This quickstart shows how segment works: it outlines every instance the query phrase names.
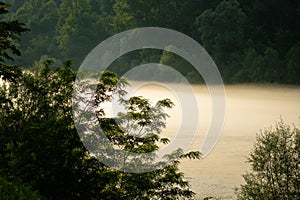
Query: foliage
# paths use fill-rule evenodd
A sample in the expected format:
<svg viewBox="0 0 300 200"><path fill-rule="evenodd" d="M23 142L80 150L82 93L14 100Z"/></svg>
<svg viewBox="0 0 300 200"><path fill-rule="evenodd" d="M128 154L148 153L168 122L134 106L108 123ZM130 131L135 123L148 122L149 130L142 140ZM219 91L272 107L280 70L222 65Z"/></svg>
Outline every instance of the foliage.
<svg viewBox="0 0 300 200"><path fill-rule="evenodd" d="M155 105L151 105L150 101L141 97L131 97L125 100L124 96L126 93L119 84L124 85L123 81L118 79L115 73L106 70L102 75L100 81L97 85L96 100L96 106L101 110L98 110L98 120L102 130L112 143L124 152L114 154L113 159L117 159L121 162L112 161L109 163L114 163L114 168L118 169L118 176L119 178L118 185L121 185L121 189L119 199L189 199L194 193L188 189L188 182L183 179L183 175L178 168L179 163L178 158L200 159L200 152L190 152L185 154L179 149L168 157L169 164L165 167L161 167L161 163L158 163L158 169L149 172L139 173L124 173L123 170L133 169L139 172L141 165L154 164L155 151L159 149L159 144L163 145L169 142L168 138L161 138L160 134L165 126L165 121L168 116L164 111L164 108L171 108L174 104L168 99L159 100ZM120 112L116 118L108 118L105 114L100 105L104 102L111 101L113 93L118 93L120 102L124 108L124 112ZM95 151L102 159L111 160L112 155L106 153L106 147L104 151ZM153 153L149 156L141 156L138 160L131 157L128 152L133 153ZM98 143L93 143L93 146L99 146L101 150L104 146ZM103 92L103 87L109 92ZM88 142L94 137L88 137ZM171 157L177 155L177 160Z"/></svg>
<svg viewBox="0 0 300 200"><path fill-rule="evenodd" d="M105 13L100 6L101 1L79 0L74 1L67 0L63 0L58 6L57 10L58 14L58 19L55 26L56 32L54 37L61 56L63 58L71 58L78 66L82 60L92 48L108 36L105 28L108 24L107 19Z"/></svg>
<svg viewBox="0 0 300 200"><path fill-rule="evenodd" d="M13 20L11 21L5 20L4 21L2 16L1 16L0 27L0 77L4 80L13 81L18 77L21 75L21 71L19 67L17 66L12 66L7 63L9 61L13 61L13 59L12 55L20 56L21 54L17 46L16 41L18 41L21 34L28 31L28 29L24 28L24 24L19 22L20 21ZM9 5L2 2L0 2L0 15L5 15L6 14L8 13L8 9Z"/></svg>
<svg viewBox="0 0 300 200"><path fill-rule="evenodd" d="M172 66L172 68L176 70L182 74L189 82L194 83L199 83L203 82L202 77L201 79L200 75L194 68L191 64L181 57L167 50L169 49L167 47L163 52L160 59L160 63L168 66ZM165 77L164 80L169 82L173 82L180 81L175 79L179 77L174 77L170 75L172 74L166 75L161 69L161 74ZM168 47L171 48L173 47Z"/></svg>
<svg viewBox="0 0 300 200"><path fill-rule="evenodd" d="M70 63L67 62L63 67L54 70L50 68L49 63L45 63L45 66L35 71L25 74L14 83L4 86L10 88L2 88L1 95L11 100L12 103L1 103L1 115L0 120L1 162L0 171L2 175L10 178L19 178L25 183L30 185L48 199L95 199L99 196L97 192L105 186L105 181L109 182L110 177L103 178L104 174L98 174L103 165L95 159L88 156L79 139L73 124L72 120L71 99L73 82L76 74L70 68Z"/></svg>
<svg viewBox="0 0 300 200"><path fill-rule="evenodd" d="M8 179L17 178L29 185L48 199L141 199L167 199L190 198L193 194L178 167L179 161L175 160L165 167L151 172L133 174L111 169L105 166L89 153L82 144L75 129L72 112L72 103L71 99L74 81L76 74L71 68L71 63L66 61L62 67L55 68L51 67L52 61L47 61L42 66L38 66L19 77L16 82L2 85L0 95L12 101L1 103L0 116L0 144L1 148L0 157L0 174ZM128 106L128 114L136 125L145 128L145 133L153 135L143 138L134 138L127 132L121 131L111 118L99 118L99 122L107 132L108 137L114 142L127 149L140 152L148 152L158 148L157 142L163 141L167 143L167 139L159 138L160 127L164 126L164 118L168 117L163 113L163 107L171 107L172 103L168 100L159 101L155 110L146 108L152 108L144 98L135 97L123 103ZM119 81L115 73L108 72L102 73L102 78L98 85L96 101L99 105L110 99L109 92L118 92L119 88L115 86ZM185 155L179 152L182 157L199 158L199 153L192 152Z"/></svg>
<svg viewBox="0 0 300 200"><path fill-rule="evenodd" d="M33 31L25 35L20 43L20 48L25 56L16 59L16 63L28 67L42 56L53 57L59 60L74 59L75 66L79 66L86 55L95 46L108 37L123 31L133 28L150 26L168 28L185 33L196 40L205 47L217 64L225 82L270 82L294 84L299 84L298 61L297 50L299 46L299 32L300 22L299 1L291 0L280 1L262 0L191 0L187 1L179 0L160 1L130 0L84 0L80 1L60 0L26 0L20 1L12 0L11 13L4 18L8 19L21 20ZM158 62L166 58L161 52L145 50L122 56L115 62L113 67L115 72L122 74L133 66L148 62ZM194 83L200 78L198 73L190 66L177 58L173 58L173 67ZM250 55L257 55L250 61Z"/></svg>
<svg viewBox="0 0 300 200"><path fill-rule="evenodd" d="M245 184L241 185L241 187L238 191L238 199L276 200L276 199L280 200L284 199L289 200L298 199L300 194L300 180L299 182L300 174L299 167L300 159L300 130L295 127L288 126L282 120L274 125L276 126L265 130L258 136L253 150L250 154L248 161L251 165L252 171L244 175Z"/></svg>
<svg viewBox="0 0 300 200"><path fill-rule="evenodd" d="M282 1L276 2L265 0L261 1L225 0L215 7L206 10L196 19L194 27L194 37L200 41L212 56L216 62L226 82L265 82L288 83L297 84L297 78L299 73L294 73L297 68L295 64L290 65L286 63L297 63L296 54L286 53L288 52L295 52L298 47L299 36L298 32L299 22L295 21L300 17L297 8L300 4L295 1ZM293 57L292 61L288 61L290 57Z"/></svg>
<svg viewBox="0 0 300 200"><path fill-rule="evenodd" d="M19 181L9 182L6 180L2 178L0 178L0 199L11 200L17 200L15 199L22 200L40 200L45 199L39 195L37 191L33 191L29 186L24 185Z"/></svg>
<svg viewBox="0 0 300 200"><path fill-rule="evenodd" d="M197 30L201 35L201 40L204 46L209 53L211 53L216 63L219 67L226 79L228 79L233 68L237 68L240 66L234 66L240 58L240 54L245 46L244 29L245 24L246 20L246 16L240 7L237 0L228 0L222 2L213 10L209 9L203 12L196 20L196 24Z"/></svg>
<svg viewBox="0 0 300 200"><path fill-rule="evenodd" d="M46 54L50 57L56 57L60 54L54 52L57 51L56 44L54 37L56 33L55 28L58 18L58 12L56 8L56 1L50 0L34 0L30 1L24 1L22 5L19 6L15 12L11 14L11 18L22 21L24 23L30 28L31 32L25 35L21 38L20 47L22 50L23 56L15 61L20 63L24 66L32 65L32 57L37 58L34 60L39 60L42 55Z"/></svg>
<svg viewBox="0 0 300 200"><path fill-rule="evenodd" d="M293 45L287 54L286 58L287 66L287 75L286 73L288 83L295 83L299 84L300 82L300 43L295 43L297 44Z"/></svg>

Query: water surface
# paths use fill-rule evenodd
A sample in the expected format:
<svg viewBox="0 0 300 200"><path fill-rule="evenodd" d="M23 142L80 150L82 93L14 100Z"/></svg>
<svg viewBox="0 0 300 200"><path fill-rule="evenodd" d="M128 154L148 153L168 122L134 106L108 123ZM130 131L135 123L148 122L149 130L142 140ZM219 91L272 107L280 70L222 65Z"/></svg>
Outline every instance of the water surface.
<svg viewBox="0 0 300 200"><path fill-rule="evenodd" d="M185 160L181 163L180 167L190 181L192 189L196 192L199 199L208 196L218 196L224 199L229 199L233 198L233 193L232 188L243 183L242 174L246 171L250 169L246 162L246 156L250 153L257 134L260 130L270 126L282 117L287 124L294 124L299 127L300 122L299 118L300 114L300 87L293 86L267 85L246 85L229 85L225 87L226 91L226 116L223 131L213 151L204 160ZM182 119L181 116L182 112L176 91L169 91L171 87L152 84L146 84L136 90L134 94L144 96L154 102L162 98L169 98L177 105L169 112L170 118L167 122L167 127L164 134L172 139L178 134ZM197 130L197 136L193 141L190 150L200 150L203 139L208 129L212 115L212 108L210 96L205 85L194 85L193 89L195 92L198 103L199 117L199 125ZM187 132L192 130L183 130Z"/></svg>

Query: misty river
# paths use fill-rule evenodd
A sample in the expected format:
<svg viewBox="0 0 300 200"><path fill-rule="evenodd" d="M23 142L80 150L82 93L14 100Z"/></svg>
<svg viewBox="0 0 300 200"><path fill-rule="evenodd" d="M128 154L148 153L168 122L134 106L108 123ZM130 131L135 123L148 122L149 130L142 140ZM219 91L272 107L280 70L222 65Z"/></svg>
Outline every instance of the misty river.
<svg viewBox="0 0 300 200"><path fill-rule="evenodd" d="M273 85L241 84L239 85L226 85L225 88L226 95L225 99L226 105L225 119L220 137L211 153L203 159L199 160L183 160L180 165L180 169L185 173L185 176L191 185L191 189L197 193L196 199L202 199L205 197L212 196L221 199L234 199L234 188L239 186L243 181L242 175L251 168L245 161L252 148L255 141L256 135L262 129L269 127L282 118L288 124L295 124L298 128L300 125L300 86ZM148 99L152 102L165 98L169 98L175 103L175 107L166 112L171 116L167 121L167 125L162 135L168 137L172 140L177 135L182 122L182 111L180 106L183 102L179 102L176 92L182 92L184 97L185 91L180 91L180 87L176 85L171 87L170 84L160 84L150 83L130 82L135 88L129 96L142 96ZM210 95L205 85L193 85L192 87L198 104L193 106L198 106L199 118L196 138L188 138L193 142L188 150L200 150L203 139L209 127L212 116L212 105ZM170 88L179 88L177 91L170 90ZM186 131L194 131L192 130L183 130Z"/></svg>
<svg viewBox="0 0 300 200"><path fill-rule="evenodd" d="M202 160L183 160L180 167L185 174L186 178L190 181L192 190L197 193L196 199L202 199L209 196L218 197L224 199L234 199L234 188L243 183L243 179L241 175L250 169L246 162L246 157L250 152L255 141L256 135L260 130L272 125L281 118L288 124L294 123L299 128L300 120L300 87L296 86L274 85L262 85L243 84L239 85L229 85L225 86L226 98L225 97L226 105L225 120L222 133L215 147L211 153ZM176 106L167 112L171 116L167 121L167 126L163 134L171 139L175 137L180 127L182 121L180 103L175 93L179 91L171 91L168 86L158 84L144 83L133 83L132 85L139 85L131 95L140 95L154 102L160 99L169 98L174 102ZM197 133L197 137L191 138L192 144L189 149L192 150L200 150L203 139L208 129L212 115L211 111L212 107L211 98L205 85L194 85L193 88L198 104L199 119Z"/></svg>

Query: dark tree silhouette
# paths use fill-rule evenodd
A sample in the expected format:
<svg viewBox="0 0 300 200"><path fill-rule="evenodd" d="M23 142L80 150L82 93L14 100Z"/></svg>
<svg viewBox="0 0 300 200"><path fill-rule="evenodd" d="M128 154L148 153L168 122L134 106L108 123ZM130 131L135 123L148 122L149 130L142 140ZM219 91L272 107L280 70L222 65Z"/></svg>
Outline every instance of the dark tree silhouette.
<svg viewBox="0 0 300 200"><path fill-rule="evenodd" d="M0 27L0 77L5 80L12 81L13 81L22 74L21 73L20 67L11 65L8 64L9 61L13 61L13 55L20 56L21 54L16 44L16 41L19 41L19 36L23 33L29 31L29 29L25 28L23 23L20 22L16 20L9 21L5 20L4 21L2 16L1 16ZM0 1L0 15L3 15L7 14L9 5Z"/></svg>

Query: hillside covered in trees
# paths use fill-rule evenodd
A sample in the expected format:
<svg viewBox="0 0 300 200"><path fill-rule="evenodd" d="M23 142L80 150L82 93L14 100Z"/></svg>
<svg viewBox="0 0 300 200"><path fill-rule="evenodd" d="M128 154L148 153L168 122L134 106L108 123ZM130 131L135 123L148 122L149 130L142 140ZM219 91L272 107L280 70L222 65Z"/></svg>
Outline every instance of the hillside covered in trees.
<svg viewBox="0 0 300 200"><path fill-rule="evenodd" d="M111 64L109 70L88 75L101 78L95 83L91 83L97 89L93 91L75 84L76 75L83 75L76 70L89 51L100 42L113 35L132 28L152 26L169 28L187 34L203 45L216 62L226 83L249 82L262 82L296 84L300 83L300 58L299 25L300 6L298 0L259 1L231 0L168 0L15 0L7 1L10 6L0 0L0 200L31 199L36 200L75 199L122 199L127 200L190 199L196 196L191 189L189 181L179 167L181 159L200 159L203 155L198 151L183 152L180 148L164 156L165 160L156 162L156 152L160 147L170 143L170 139L161 135L169 116L164 110L173 108L174 104L170 99L160 99L154 106L148 99L138 96L125 99L127 80L119 77L131 68L142 63L156 62L172 66L193 83L201 82L201 77L186 60L166 50L145 49L131 52L121 57ZM248 160L252 168L251 172L244 175L245 184L238 190L238 199L299 199L299 154L300 134L299 129L286 126L283 121L261 134ZM118 94L125 109L115 118L106 116L101 105L112 101L113 94ZM100 128L112 145L121 150L112 155L112 148L99 140L99 135L89 131ZM75 109L91 103L91 112L86 115ZM87 101L80 95L73 94L91 94L91 99ZM132 153L143 155L138 159L129 157ZM92 144L92 150L86 146L86 140ZM134 173L126 169L135 169ZM247 113L239 108L239 112ZM81 131L86 134L82 138Z"/></svg>
<svg viewBox="0 0 300 200"><path fill-rule="evenodd" d="M151 1L141 0L12 0L8 1L11 5L9 18L19 20L27 25L31 32L23 35L20 44L20 49L24 56L16 59L17 63L26 67L30 67L36 61L47 58L55 58L58 62L64 60L73 60L77 69L85 57L96 45L110 36L128 29L151 26L168 28L179 31L188 35L203 45L217 64L225 82L268 82L292 84L300 84L300 4L298 0L255 0L251 1L241 0L173 0L165 1L155 0ZM135 51L122 57L113 64L112 69L121 74L137 64L151 61L170 65L179 71L192 82L200 82L201 78L186 61L179 57L170 53L152 50Z"/></svg>
<svg viewBox="0 0 300 200"><path fill-rule="evenodd" d="M189 183L179 169L180 160L185 158L200 159L201 154L197 151L184 152L179 148L165 155L164 161L156 161L156 152L161 145L165 145L171 141L161 135L163 129L166 125L167 114L164 109L173 107L173 102L168 99L162 99L152 106L148 99L141 97L131 97L125 100L127 80L119 80L116 74L107 70L93 75L102 78L96 83L97 91L87 91L93 96L88 103L92 108L91 116L95 117L93 122L88 118L83 117L87 110L80 112L76 109L86 102L80 95L83 89L75 84L77 72L71 69L71 61L67 61L58 67L54 67L51 59L28 70L15 65L12 56L21 56L20 51L16 45L19 40L19 36L27 32L25 25L17 20L5 20L1 17L0 24L0 200L45 200L71 200L82 199L87 200L112 199L135 200L143 199L147 200L162 199L191 199L195 194L190 188ZM125 109L117 118L107 117L101 106L105 103L111 101L113 94L119 94ZM0 1L0 16L8 14L8 5ZM130 157L132 153L141 155L138 159ZM112 154L112 147L117 147L120 151L116 151ZM103 134L91 132L101 129ZM145 166L152 170L141 171ZM116 123L127 124L123 128ZM83 121L93 126L84 126ZM88 140L91 145L82 144ZM135 169L132 174L127 169ZM83 135L79 135L80 131L84 131ZM142 136L133 133L143 134ZM74 92L78 94L73 96Z"/></svg>

